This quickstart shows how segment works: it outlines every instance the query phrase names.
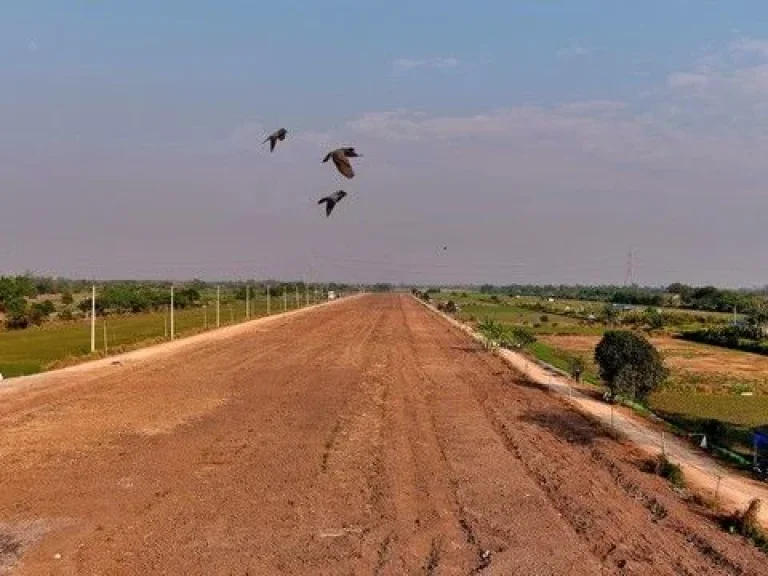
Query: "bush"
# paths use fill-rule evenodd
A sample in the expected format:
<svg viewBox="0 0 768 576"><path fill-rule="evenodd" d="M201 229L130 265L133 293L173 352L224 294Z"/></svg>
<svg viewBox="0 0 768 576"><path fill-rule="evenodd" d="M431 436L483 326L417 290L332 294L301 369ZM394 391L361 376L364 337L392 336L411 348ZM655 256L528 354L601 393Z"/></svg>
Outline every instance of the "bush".
<svg viewBox="0 0 768 576"><path fill-rule="evenodd" d="M50 300L46 300L40 303L34 303L29 309L28 314L29 322L35 325L40 325L55 311L55 307Z"/></svg>
<svg viewBox="0 0 768 576"><path fill-rule="evenodd" d="M536 342L536 338L533 333L529 330L523 327L519 326L514 326L511 330L511 337L518 346L523 347L528 346Z"/></svg>
<svg viewBox="0 0 768 576"><path fill-rule="evenodd" d="M692 341L750 352L766 355L768 355L768 346L759 341L762 337L760 330L752 326L723 326L716 328L711 328L700 330L684 332L681 334L681 338Z"/></svg>
<svg viewBox="0 0 768 576"><path fill-rule="evenodd" d="M659 454L656 458L651 461L649 466L652 472L661 477L666 479L674 486L678 488L683 488L685 484L684 474L680 466L671 462L665 454Z"/></svg>
<svg viewBox="0 0 768 576"><path fill-rule="evenodd" d="M722 421L714 419L707 419L702 423L701 430L706 436L709 443L714 443L721 444L726 438L728 430L727 426Z"/></svg>
<svg viewBox="0 0 768 576"><path fill-rule="evenodd" d="M644 337L629 331L607 331L596 348L594 359L599 368L600 375L613 397L620 396L643 401L664 382L668 373L664 365L660 354Z"/></svg>
<svg viewBox="0 0 768 576"><path fill-rule="evenodd" d="M63 321L69 321L73 320L74 316L72 311L71 308L67 307L62 310L61 311L58 316L59 319Z"/></svg>
<svg viewBox="0 0 768 576"><path fill-rule="evenodd" d="M541 315L539 319L541 323L546 323L550 320L549 319L548 315L544 314L545 315Z"/></svg>
<svg viewBox="0 0 768 576"><path fill-rule="evenodd" d="M586 364L583 358L579 356L571 356L568 361L568 369L570 374L572 378L578 382L581 382L582 376L586 366Z"/></svg>
<svg viewBox="0 0 768 576"><path fill-rule="evenodd" d="M5 323L8 330L16 330L28 328L30 322L28 314L28 309L26 300L22 297L16 297L5 302L6 319Z"/></svg>
<svg viewBox="0 0 768 576"><path fill-rule="evenodd" d="M724 518L722 522L724 528L731 533L737 533L752 540L756 545L764 551L768 553L768 536L763 530L759 520L762 503L761 499L752 499L745 511L741 513L737 512Z"/></svg>
<svg viewBox="0 0 768 576"><path fill-rule="evenodd" d="M505 330L502 324L490 318L487 317L482 320L478 326L478 330L484 338L484 344L486 348L490 349L499 345L505 337Z"/></svg>
<svg viewBox="0 0 768 576"><path fill-rule="evenodd" d="M64 291L66 292L63 292L61 297L61 301L64 306L69 306L73 304L74 300L72 293L68 291Z"/></svg>
<svg viewBox="0 0 768 576"><path fill-rule="evenodd" d="M645 318L645 322L649 329L650 330L658 330L664 327L664 323L665 321L663 315L655 308L650 307L646 309L644 314Z"/></svg>

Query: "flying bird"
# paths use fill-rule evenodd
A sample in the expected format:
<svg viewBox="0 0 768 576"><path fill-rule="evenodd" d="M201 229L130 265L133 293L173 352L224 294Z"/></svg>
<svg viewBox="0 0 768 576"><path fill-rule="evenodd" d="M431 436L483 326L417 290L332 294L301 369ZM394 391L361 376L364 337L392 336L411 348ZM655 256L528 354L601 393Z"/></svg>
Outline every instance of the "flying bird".
<svg viewBox="0 0 768 576"><path fill-rule="evenodd" d="M331 216L330 215L337 203L343 199L347 195L346 191L340 190L319 200L318 204L326 203L326 217Z"/></svg>
<svg viewBox="0 0 768 576"><path fill-rule="evenodd" d="M336 167L342 175L350 179L354 177L354 171L348 158L359 157L363 156L358 154L353 147L342 147L334 150L328 153L323 160L323 164L330 159L332 159Z"/></svg>
<svg viewBox="0 0 768 576"><path fill-rule="evenodd" d="M282 141L286 138L287 131L284 127L279 129L267 137L262 143L270 142L270 151L271 153L274 149L278 140Z"/></svg>

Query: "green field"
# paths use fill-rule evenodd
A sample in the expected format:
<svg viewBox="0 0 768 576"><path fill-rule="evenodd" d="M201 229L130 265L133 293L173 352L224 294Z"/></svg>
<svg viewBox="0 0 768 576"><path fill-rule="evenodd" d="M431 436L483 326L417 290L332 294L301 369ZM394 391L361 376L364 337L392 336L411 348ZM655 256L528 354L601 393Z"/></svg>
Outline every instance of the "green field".
<svg viewBox="0 0 768 576"><path fill-rule="evenodd" d="M523 306L524 302L506 298L500 299L498 303L493 301L491 296L469 293L465 298L457 294L446 293L432 294L432 299L436 302L452 299L459 305L461 309L456 316L460 321L472 323L479 321L486 317L491 317L505 324L525 326L537 334L568 334L572 335L581 334L590 335L601 334L604 329L599 326L591 325L586 321L560 314L555 313L535 311Z"/></svg>
<svg viewBox="0 0 768 576"><path fill-rule="evenodd" d="M726 430L722 445L745 452L749 447L750 428L768 423L768 357L676 339L671 333L657 332L650 339L661 352L670 371L670 377L664 389L652 395L649 401L650 408L670 422L687 431L699 432L709 419L723 422ZM601 386L596 367L592 359L595 345L608 326L600 322L590 322L555 312L598 313L606 304L598 302L564 301L549 302L530 297L517 298L476 293L442 292L429 294L434 303L452 300L459 306L458 319L473 324L489 317L506 325L524 326L537 336L537 341L526 348L530 353L541 360L567 372L572 356L579 356L585 360L586 368L583 378L588 383ZM690 314L694 328L704 316L708 322L726 322L733 316L725 314L682 311L675 309L673 313ZM529 309L543 304L547 312Z"/></svg>
<svg viewBox="0 0 768 576"><path fill-rule="evenodd" d="M570 300L555 300L551 302L546 299L527 296L492 295L475 292L459 292L445 291L429 294L434 303L453 301L461 308L456 317L461 321L473 324L489 317L509 325L525 326L535 334L572 336L581 335L601 336L608 327L599 321L600 315L606 306L605 302ZM675 334L685 331L725 324L733 319L733 315L723 313L667 308L659 308L668 319L675 318L675 324L656 332ZM627 312L616 311L620 315L641 315L646 307L636 306L633 311ZM591 315L596 318L592 320L587 319Z"/></svg>
<svg viewBox="0 0 768 576"><path fill-rule="evenodd" d="M0 373L5 377L10 377L37 373L64 363L85 359L90 356L90 321L86 319L69 322L54 322L22 330L0 332ZM130 315L97 317L96 344L98 356L105 353L104 328L106 322L108 353L115 353L125 349L168 339L168 317L163 311ZM175 310L175 332L178 337L206 330L206 320L209 330L216 327L215 306L209 305L207 309L199 308ZM245 321L245 302L232 300L221 304L220 319L222 326ZM251 302L251 318L265 315L267 310L266 297L258 297ZM272 313L282 312L282 298L272 298L271 307ZM295 298L288 297L288 309L297 308Z"/></svg>

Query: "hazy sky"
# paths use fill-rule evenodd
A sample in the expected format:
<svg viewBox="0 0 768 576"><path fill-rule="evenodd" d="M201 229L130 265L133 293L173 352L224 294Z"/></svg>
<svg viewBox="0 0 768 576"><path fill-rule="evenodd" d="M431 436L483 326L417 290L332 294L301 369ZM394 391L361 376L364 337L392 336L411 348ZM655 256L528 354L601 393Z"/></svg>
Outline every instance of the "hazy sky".
<svg viewBox="0 0 768 576"><path fill-rule="evenodd" d="M307 278L311 280L531 283L623 282L628 250L633 250L634 279L646 285L673 282L755 285L768 283L768 5L762 0L734 2L654 0L640 2L574 1L466 1L173 1L20 0L3 3L0 36L0 273L25 271L96 277ZM321 160L328 148L353 144L365 157L355 162L357 177L348 182ZM341 188L350 194L327 220L316 199ZM285 125L289 137L273 155L261 143L267 133Z"/></svg>

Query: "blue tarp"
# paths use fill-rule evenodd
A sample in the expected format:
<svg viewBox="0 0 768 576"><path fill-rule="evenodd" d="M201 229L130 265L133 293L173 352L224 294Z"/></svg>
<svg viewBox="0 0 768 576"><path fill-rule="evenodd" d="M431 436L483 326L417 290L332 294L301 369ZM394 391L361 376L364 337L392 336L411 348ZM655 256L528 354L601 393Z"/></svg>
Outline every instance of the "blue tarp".
<svg viewBox="0 0 768 576"><path fill-rule="evenodd" d="M768 458L768 430L759 429L754 431L754 441L757 452L762 455L764 453Z"/></svg>

